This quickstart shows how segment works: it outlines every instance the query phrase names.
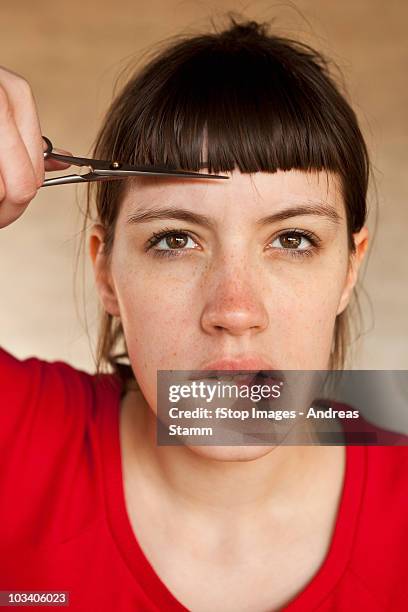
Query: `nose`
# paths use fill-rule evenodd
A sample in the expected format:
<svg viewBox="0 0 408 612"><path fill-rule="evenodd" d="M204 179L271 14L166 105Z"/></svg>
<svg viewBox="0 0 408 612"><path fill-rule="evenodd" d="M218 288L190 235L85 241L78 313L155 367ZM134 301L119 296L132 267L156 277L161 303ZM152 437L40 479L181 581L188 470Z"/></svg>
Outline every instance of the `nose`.
<svg viewBox="0 0 408 612"><path fill-rule="evenodd" d="M210 290L210 295L206 302L202 313L201 324L204 331L212 335L223 333L238 336L259 333L268 326L268 313L256 282L250 279L247 274L242 270L238 273L220 274L213 290Z"/></svg>

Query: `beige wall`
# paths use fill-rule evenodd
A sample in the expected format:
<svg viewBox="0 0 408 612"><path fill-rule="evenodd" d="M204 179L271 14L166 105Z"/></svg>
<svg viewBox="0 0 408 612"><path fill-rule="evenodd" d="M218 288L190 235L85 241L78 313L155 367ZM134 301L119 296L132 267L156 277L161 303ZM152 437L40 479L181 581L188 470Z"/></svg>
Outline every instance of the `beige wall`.
<svg viewBox="0 0 408 612"><path fill-rule="evenodd" d="M20 0L12 3L0 2L0 63L25 76L32 84L39 108L43 133L51 138L56 145L82 155L88 152L104 111L111 97L114 80L131 55L135 56L155 42L186 28L190 31L205 28L212 16L247 5L246 16L263 20L277 16L276 30L312 43L335 59L343 70L353 104L360 118L375 163L380 209L378 231L363 282L370 301L363 297L366 332L354 362L354 368L408 369L408 258L407 241L408 219L408 138L407 119L408 97L407 68L408 44L407 39L408 3L401 1L346 1L302 0L295 4L304 18L292 7L270 2L142 0L114 2L53 2ZM61 359L92 371L93 365L84 327L76 312L73 291L73 272L80 221L77 202L85 187L62 186L42 189L23 217L0 234L0 344L20 357L34 355L51 360ZM85 292L91 336L95 335L96 299L91 269L87 263ZM369 227L373 227L374 217L370 217Z"/></svg>

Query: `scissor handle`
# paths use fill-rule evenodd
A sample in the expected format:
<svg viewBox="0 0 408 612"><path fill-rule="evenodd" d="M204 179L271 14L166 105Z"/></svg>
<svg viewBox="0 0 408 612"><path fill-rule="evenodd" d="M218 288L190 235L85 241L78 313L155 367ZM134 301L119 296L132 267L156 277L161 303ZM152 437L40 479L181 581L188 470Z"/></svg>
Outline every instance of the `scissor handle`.
<svg viewBox="0 0 408 612"><path fill-rule="evenodd" d="M82 166L88 166L92 169L92 163L96 160L69 155L60 154L53 151L53 145L49 138L43 135L42 136L43 140L47 143L47 148L44 152L44 159L51 158L60 161L69 165Z"/></svg>
<svg viewBox="0 0 408 612"><path fill-rule="evenodd" d="M43 140L45 141L47 145L47 149L44 152L44 159L46 159L49 157L53 150L53 145L51 141L46 136L42 136Z"/></svg>

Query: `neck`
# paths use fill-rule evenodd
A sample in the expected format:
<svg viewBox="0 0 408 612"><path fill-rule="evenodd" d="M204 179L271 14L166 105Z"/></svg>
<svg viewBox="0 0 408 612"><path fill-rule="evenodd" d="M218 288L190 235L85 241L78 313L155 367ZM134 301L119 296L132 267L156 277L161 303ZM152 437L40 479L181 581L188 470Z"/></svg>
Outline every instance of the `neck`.
<svg viewBox="0 0 408 612"><path fill-rule="evenodd" d="M130 460L139 477L167 497L168 501L198 514L216 516L223 520L239 516L241 521L247 514L248 518L262 508L283 507L302 505L306 498L316 494L320 475L320 482L327 482L325 477L333 467L332 459L337 462L343 450L341 447L309 446L279 446L266 448L263 456L250 460L222 460L200 455L200 447L192 448L185 445L175 446L158 446L156 440L156 417L141 394L133 395L132 401L125 403L123 414Z"/></svg>

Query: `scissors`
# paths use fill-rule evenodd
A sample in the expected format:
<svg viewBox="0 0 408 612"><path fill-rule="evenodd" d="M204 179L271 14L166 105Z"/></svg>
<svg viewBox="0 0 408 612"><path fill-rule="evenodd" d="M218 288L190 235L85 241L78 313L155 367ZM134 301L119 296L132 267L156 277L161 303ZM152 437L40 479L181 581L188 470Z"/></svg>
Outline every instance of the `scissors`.
<svg viewBox="0 0 408 612"><path fill-rule="evenodd" d="M97 181L103 181L140 175L167 176L173 176L183 178L190 178L201 179L205 178L218 179L227 179L230 177L223 175L207 174L174 169L164 166L155 165L147 166L137 166L127 165L119 161L107 161L81 157L60 154L53 151L53 144L47 137L42 136L47 145L47 148L44 152L44 159L52 158L69 164L81 167L88 167L90 172L83 174L74 174L45 179L42 186L46 186L86 182Z"/></svg>

